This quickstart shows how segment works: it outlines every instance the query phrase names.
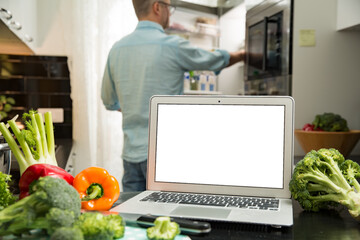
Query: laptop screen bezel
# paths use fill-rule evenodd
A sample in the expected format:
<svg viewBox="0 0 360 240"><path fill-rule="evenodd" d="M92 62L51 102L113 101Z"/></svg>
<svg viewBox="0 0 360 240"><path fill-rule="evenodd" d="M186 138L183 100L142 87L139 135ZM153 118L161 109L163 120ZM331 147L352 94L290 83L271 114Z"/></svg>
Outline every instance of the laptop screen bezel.
<svg viewBox="0 0 360 240"><path fill-rule="evenodd" d="M199 193L253 196L264 197L291 198L288 184L291 178L293 166L293 153L294 131L294 101L292 97L288 96L209 96L205 95L187 96L153 96L150 101L149 130L148 164L147 177L147 189L157 191L167 191L186 192ZM175 104L222 105L261 105L278 106L280 105L285 107L284 132L284 137L283 188L244 187L234 186L214 185L194 184L184 183L162 182L156 181L155 177L156 163L156 155L158 108L159 104Z"/></svg>

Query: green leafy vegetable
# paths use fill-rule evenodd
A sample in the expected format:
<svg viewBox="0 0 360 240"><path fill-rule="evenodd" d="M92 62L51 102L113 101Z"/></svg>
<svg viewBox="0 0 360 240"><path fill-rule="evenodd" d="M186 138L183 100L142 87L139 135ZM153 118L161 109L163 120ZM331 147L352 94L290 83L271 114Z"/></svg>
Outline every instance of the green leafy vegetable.
<svg viewBox="0 0 360 240"><path fill-rule="evenodd" d="M112 214L105 216L103 214L96 212L84 212L78 219L73 226L80 228L83 234L85 239L90 240L109 240L121 238L124 236L125 229L125 225L123 220L121 216L116 214Z"/></svg>
<svg viewBox="0 0 360 240"><path fill-rule="evenodd" d="M10 192L8 182L11 181L11 175L3 174L5 173L0 172L0 211L8 206L12 204L16 201L16 197Z"/></svg>
<svg viewBox="0 0 360 240"><path fill-rule="evenodd" d="M321 130L334 132L337 131L349 131L349 129L347 125L347 121L339 115L338 114L330 113L323 113L325 114L316 115L314 120L312 124L314 125L313 129L316 130Z"/></svg>
<svg viewBox="0 0 360 240"><path fill-rule="evenodd" d="M8 113L12 110L12 105L16 104L14 99L10 97L6 97L5 95L0 95L0 120L4 119L4 118L8 117Z"/></svg>
<svg viewBox="0 0 360 240"><path fill-rule="evenodd" d="M70 226L75 219L80 215L81 203L80 197L77 191L63 179L48 176L40 178L32 186L32 194L29 196L20 200L4 209L0 213L0 236L8 235L11 234L18 235L29 232L30 230L39 228L45 230L49 233L53 232L55 228L63 226Z"/></svg>
<svg viewBox="0 0 360 240"><path fill-rule="evenodd" d="M147 229L147 238L151 240L173 240L176 236L176 235L180 234L180 230L179 225L175 222L171 222L171 221L169 217L157 217L155 221L154 222L154 226Z"/></svg>
<svg viewBox="0 0 360 240"><path fill-rule="evenodd" d="M291 193L294 199L297 200L304 209L310 211L317 211L342 205L346 207L353 218L360 221L360 186L356 178L360 176L360 166L355 162L351 160L345 160L342 154L337 149L321 149L317 151L314 150L306 154L304 158L296 164L292 178L289 184Z"/></svg>
<svg viewBox="0 0 360 240"><path fill-rule="evenodd" d="M83 234L82 233L80 229L76 227L61 227L57 229L56 229L54 233L51 236L50 240L84 240Z"/></svg>
<svg viewBox="0 0 360 240"><path fill-rule="evenodd" d="M26 127L24 130L20 130L13 119L8 121L9 124L17 140L15 140L6 126L2 121L0 124L0 130L19 164L20 172L21 175L30 165L41 163L51 164L57 166L57 162L55 156L55 146L53 126L52 117L51 112L45 112L45 127L44 124L42 114L32 110L23 115ZM19 149L18 142L21 147L22 151Z"/></svg>

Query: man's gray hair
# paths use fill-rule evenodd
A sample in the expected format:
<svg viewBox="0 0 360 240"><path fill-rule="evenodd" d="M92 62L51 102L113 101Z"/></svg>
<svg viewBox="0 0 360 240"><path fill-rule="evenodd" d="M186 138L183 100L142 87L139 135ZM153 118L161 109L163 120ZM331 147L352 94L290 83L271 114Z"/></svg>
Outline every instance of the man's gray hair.
<svg viewBox="0 0 360 240"><path fill-rule="evenodd" d="M150 13L150 10L152 6L157 0L132 0L135 11L136 14L138 19L139 19L146 16Z"/></svg>

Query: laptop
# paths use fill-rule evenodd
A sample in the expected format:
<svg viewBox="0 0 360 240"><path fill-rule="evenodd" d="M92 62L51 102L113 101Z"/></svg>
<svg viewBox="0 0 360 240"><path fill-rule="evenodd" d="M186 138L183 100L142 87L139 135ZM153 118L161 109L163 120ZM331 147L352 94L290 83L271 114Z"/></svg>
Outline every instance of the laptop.
<svg viewBox="0 0 360 240"><path fill-rule="evenodd" d="M150 101L148 166L147 177L147 190L126 201L112 209L122 215L144 215L167 216L212 221L222 221L261 224L276 226L293 226L293 213L291 197L288 184L291 178L293 164L294 100L288 96L202 96L153 96Z"/></svg>

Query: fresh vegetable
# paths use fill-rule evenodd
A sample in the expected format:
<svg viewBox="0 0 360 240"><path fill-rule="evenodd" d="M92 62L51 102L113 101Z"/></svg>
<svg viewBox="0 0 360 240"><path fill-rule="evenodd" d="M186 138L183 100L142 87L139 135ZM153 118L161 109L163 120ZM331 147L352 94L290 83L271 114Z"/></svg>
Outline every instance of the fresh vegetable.
<svg viewBox="0 0 360 240"><path fill-rule="evenodd" d="M57 229L56 229L54 233L51 235L50 240L84 240L83 234L82 233L80 229L76 227L61 227Z"/></svg>
<svg viewBox="0 0 360 240"><path fill-rule="evenodd" d="M16 104L14 98L8 97L7 97L4 95L0 95L0 120L4 119L4 118L8 117L8 113L12 110L12 105Z"/></svg>
<svg viewBox="0 0 360 240"><path fill-rule="evenodd" d="M330 208L341 205L346 206L349 212L356 220L360 220L360 186L356 178L360 177L360 166L355 162L351 160L345 160L342 154L337 149L321 149L317 151L313 150L306 154L304 158L296 164L292 178L289 184L291 193L294 199L298 201L302 208L308 211L318 211L322 209Z"/></svg>
<svg viewBox="0 0 360 240"><path fill-rule="evenodd" d="M115 177L111 176L104 168L98 167L90 167L85 169L75 176L73 183L74 188L78 191L82 200L82 208L88 210L94 210L105 211L110 209L114 203L118 198L120 194L119 184Z"/></svg>
<svg viewBox="0 0 360 240"><path fill-rule="evenodd" d="M0 211L0 236L11 234L17 235L28 232L29 230L39 228L52 231L52 227L59 227L63 224L67 226L69 222L73 221L72 216L73 213L73 218L78 218L80 214L81 206L79 195L76 190L63 179L48 176L39 178L37 182L31 186L30 192L31 194L27 197L22 199ZM51 219L51 223L42 225L44 222ZM66 212L60 212L59 210L62 210ZM55 211L54 208L60 209ZM56 223L56 226L51 225Z"/></svg>
<svg viewBox="0 0 360 240"><path fill-rule="evenodd" d="M98 240L109 240L121 238L124 236L125 229L125 225L123 220L121 216L117 214L112 214L105 216L98 212L84 212L78 219L73 226L80 228L83 234L85 239Z"/></svg>
<svg viewBox="0 0 360 240"><path fill-rule="evenodd" d="M13 119L8 121L8 123L23 151L21 151L17 143L6 126L2 121L0 124L0 130L19 164L20 174L23 174L26 169L33 164L44 163L57 166L57 162L55 156L55 147L53 125L51 112L45 112L45 127L43 122L43 118L41 114L32 110L28 113L24 113L23 116L27 130L20 130Z"/></svg>
<svg viewBox="0 0 360 240"><path fill-rule="evenodd" d="M72 185L74 178L73 176L60 167L48 164L34 164L30 166L29 166L21 176L19 183L20 193L19 198L21 199L29 195L29 189L31 185L35 183L34 181L38 180L40 177L49 176L60 178L64 179L66 181L71 185Z"/></svg>
<svg viewBox="0 0 360 240"><path fill-rule="evenodd" d="M314 125L314 130L318 130L320 129L325 131L329 131L333 132L338 131L349 131L349 129L347 125L347 121L339 115L338 114L330 113L323 113L325 114L316 115L314 120L312 124Z"/></svg>
<svg viewBox="0 0 360 240"><path fill-rule="evenodd" d="M303 126L302 130L307 131L314 131L314 125L309 123L307 123Z"/></svg>
<svg viewBox="0 0 360 240"><path fill-rule="evenodd" d="M12 204L16 201L16 197L10 192L8 182L11 181L11 175L3 174L5 173L0 172L0 211L8 206Z"/></svg>
<svg viewBox="0 0 360 240"><path fill-rule="evenodd" d="M52 234L57 228L62 227L72 227L73 223L75 222L75 218L74 213L73 211L66 210L54 207L48 211L48 213L44 216L46 217L40 217L36 218L34 222L32 224L32 228L35 229L45 229L48 234Z"/></svg>
<svg viewBox="0 0 360 240"><path fill-rule="evenodd" d="M170 218L168 217L157 217L155 221L154 222L154 226L147 229L147 238L151 240L173 240L176 236L176 235L180 234L180 230L179 225L175 222L171 222Z"/></svg>

